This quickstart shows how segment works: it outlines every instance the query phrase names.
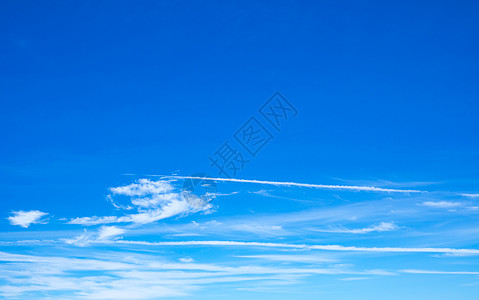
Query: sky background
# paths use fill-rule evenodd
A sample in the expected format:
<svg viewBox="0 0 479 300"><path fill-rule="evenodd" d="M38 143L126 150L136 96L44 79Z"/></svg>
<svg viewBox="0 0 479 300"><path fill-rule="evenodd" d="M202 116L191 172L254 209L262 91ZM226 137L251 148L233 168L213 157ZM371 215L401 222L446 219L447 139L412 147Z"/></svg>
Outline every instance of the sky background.
<svg viewBox="0 0 479 300"><path fill-rule="evenodd" d="M0 11L0 297L11 299L160 299L169 298L291 299L299 296L305 299L476 299L479 291L479 141L478 137L479 3L472 1L403 1L396 3L371 1L118 1L2 1ZM211 162L226 142L247 161L231 178L230 182ZM271 137L253 157L236 138L246 132L252 117ZM259 108L288 103L289 110L281 113L279 131L261 113ZM216 181L183 178L199 173L205 174ZM194 190L183 187L190 179L196 184ZM215 191L204 194L213 183Z"/></svg>

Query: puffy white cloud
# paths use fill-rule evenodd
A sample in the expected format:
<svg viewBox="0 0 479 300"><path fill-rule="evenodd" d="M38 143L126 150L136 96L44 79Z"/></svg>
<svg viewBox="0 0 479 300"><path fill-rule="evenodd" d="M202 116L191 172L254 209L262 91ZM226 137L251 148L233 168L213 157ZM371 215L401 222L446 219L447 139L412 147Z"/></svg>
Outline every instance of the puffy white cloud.
<svg viewBox="0 0 479 300"><path fill-rule="evenodd" d="M11 225L15 225L20 226L24 228L28 228L31 224L43 223L47 222L41 218L49 214L42 212L38 210L32 210L30 211L16 211L12 212L13 214L14 215L7 218L10 222Z"/></svg>

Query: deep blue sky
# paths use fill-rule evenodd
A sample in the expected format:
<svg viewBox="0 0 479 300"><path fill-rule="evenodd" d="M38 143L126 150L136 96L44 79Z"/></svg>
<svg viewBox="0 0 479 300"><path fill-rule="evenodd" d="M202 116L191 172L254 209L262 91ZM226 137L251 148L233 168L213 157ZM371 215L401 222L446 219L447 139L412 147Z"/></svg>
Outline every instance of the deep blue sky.
<svg viewBox="0 0 479 300"><path fill-rule="evenodd" d="M348 178L394 176L398 170L415 179L434 176L436 180L477 176L478 79L478 4L473 1L460 2L444 1L394 3L337 1L319 3L276 1L258 3L153 1L139 3L126 1L37 3L30 1L9 1L2 4L1 29L1 138L2 177L6 180L58 181L72 175L83 182L96 175L109 176L115 173L166 173L176 170L191 172L204 169L209 155L243 123L274 91L279 90L298 108L300 115L243 175L267 178L274 174L281 179L313 179L319 175ZM288 174L281 171L294 168L301 171Z"/></svg>
<svg viewBox="0 0 479 300"><path fill-rule="evenodd" d="M280 91L299 112L236 177L260 180L418 188L438 193L433 200L413 198L417 202L450 201L462 193L478 194L479 190L479 100L479 3L475 1L409 1L391 2L369 1L203 1L3 1L0 5L0 212L2 232L22 232L28 229L12 225L5 219L15 211L38 210L49 213L51 230L63 230L67 226L60 220L86 216L105 216L111 214L111 204L104 200L109 188L129 184L147 174L190 174L201 171L217 177L217 171L210 166L209 157L252 116L259 117L258 110L276 91ZM255 202L248 198L241 207L218 206L217 215L228 216L249 211ZM294 207L284 203L276 207L260 206L264 213L311 209L307 204ZM219 191L225 193L243 191L241 187L220 184ZM296 191L294 198L336 197ZM461 242L443 246L474 247L475 241ZM384 220L372 219L356 227L366 228ZM422 224L412 230L420 230L424 224L408 216L406 224ZM48 230L40 224L33 224L27 231ZM443 215L434 215L429 221L443 219ZM355 194L353 201L368 198ZM388 246L404 246L402 241ZM259 191L264 197L271 191Z"/></svg>

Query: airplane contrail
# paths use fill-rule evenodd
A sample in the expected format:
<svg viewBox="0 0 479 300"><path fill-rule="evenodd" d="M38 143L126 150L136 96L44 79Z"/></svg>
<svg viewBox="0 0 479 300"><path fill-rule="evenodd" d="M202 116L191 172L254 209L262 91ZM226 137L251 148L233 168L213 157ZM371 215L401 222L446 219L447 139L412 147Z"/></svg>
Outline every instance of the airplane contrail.
<svg viewBox="0 0 479 300"><path fill-rule="evenodd" d="M149 175L152 176L162 176L166 178L189 179L194 179L215 181L224 182L251 183L267 185L282 186L290 186L303 187L323 189L344 190L360 191L383 192L410 193L423 193L427 191L404 189L400 189L382 188L367 186L360 186L338 185L311 184L305 183L285 182L254 180L245 179L223 178L202 177L196 176L164 175Z"/></svg>
<svg viewBox="0 0 479 300"><path fill-rule="evenodd" d="M330 245L291 244L287 243L252 242L236 241L217 241L213 240L199 241L171 241L151 242L143 241L117 240L113 243L122 244L154 246L247 246L277 248L287 248L313 250L335 251L352 252L372 252L395 253L451 253L469 255L479 255L479 249L459 248L445 248L423 247L362 247L352 246Z"/></svg>

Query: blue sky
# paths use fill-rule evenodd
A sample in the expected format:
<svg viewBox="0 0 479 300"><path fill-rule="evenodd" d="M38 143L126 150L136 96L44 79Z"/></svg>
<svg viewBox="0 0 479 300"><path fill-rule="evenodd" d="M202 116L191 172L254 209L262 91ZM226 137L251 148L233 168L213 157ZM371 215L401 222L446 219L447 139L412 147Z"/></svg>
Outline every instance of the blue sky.
<svg viewBox="0 0 479 300"><path fill-rule="evenodd" d="M228 297L234 299L358 299L476 299L479 291L479 150L478 129L479 3L472 1L402 1L395 4L377 1L240 1L105 1L59 2L5 1L0 4L0 266L0 297L7 299L207 299Z"/></svg>

